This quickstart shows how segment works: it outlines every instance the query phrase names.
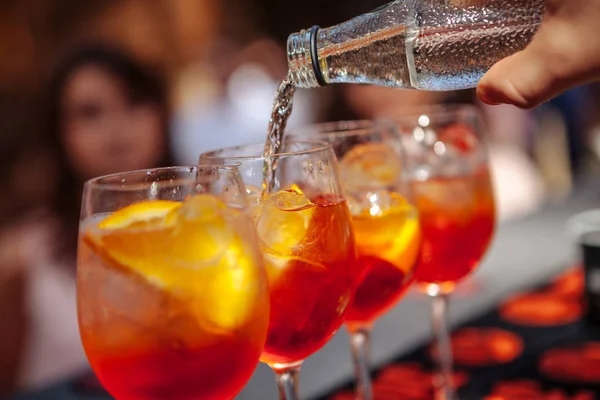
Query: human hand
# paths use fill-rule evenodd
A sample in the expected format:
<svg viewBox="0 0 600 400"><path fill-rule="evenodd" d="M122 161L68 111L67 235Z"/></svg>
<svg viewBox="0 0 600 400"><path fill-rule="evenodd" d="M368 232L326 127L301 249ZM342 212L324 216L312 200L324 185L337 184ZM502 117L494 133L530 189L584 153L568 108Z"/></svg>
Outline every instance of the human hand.
<svg viewBox="0 0 600 400"><path fill-rule="evenodd" d="M575 86L600 79L600 36L597 32L600 24L600 0L546 0L546 11L543 22L530 44L523 50L500 61L492 67L479 83L477 93L482 101L489 104L512 104L522 108L532 108Z"/></svg>

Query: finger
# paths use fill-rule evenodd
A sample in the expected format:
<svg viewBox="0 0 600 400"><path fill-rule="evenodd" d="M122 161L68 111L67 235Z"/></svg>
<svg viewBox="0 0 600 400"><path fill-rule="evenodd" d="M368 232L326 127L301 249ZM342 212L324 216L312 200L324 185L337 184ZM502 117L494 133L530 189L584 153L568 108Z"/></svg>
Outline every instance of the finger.
<svg viewBox="0 0 600 400"><path fill-rule="evenodd" d="M592 37L587 36L587 40L582 40L585 35L585 30L581 30L569 23L565 23L563 20L549 19L540 29L531 42L525 49L502 60L493 66L484 76L479 83L477 91L481 100L490 104L497 104L501 103L512 104L522 108L532 108L550 99L572 87L592 80L597 77L597 73L600 69L600 57L597 52L600 42ZM575 47L572 43L579 43Z"/></svg>
<svg viewBox="0 0 600 400"><path fill-rule="evenodd" d="M511 104L521 108L532 108L552 98L561 92L578 83L584 77L576 71L571 75L557 74L557 68L553 68L551 61L557 58L530 49L526 49L502 60L492 67L479 83L477 93L482 101L489 104Z"/></svg>

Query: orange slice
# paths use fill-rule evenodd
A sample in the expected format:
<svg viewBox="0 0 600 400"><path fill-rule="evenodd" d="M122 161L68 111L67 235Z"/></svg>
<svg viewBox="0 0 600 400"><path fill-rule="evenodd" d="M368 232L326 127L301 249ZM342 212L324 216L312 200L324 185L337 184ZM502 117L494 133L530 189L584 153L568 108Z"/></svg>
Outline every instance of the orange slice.
<svg viewBox="0 0 600 400"><path fill-rule="evenodd" d="M386 260L395 265L402 262L408 266L412 267L419 253L421 240L421 232L417 209L398 193L388 193L389 200L387 205L376 205L382 211L373 216L373 207L364 210L358 215L353 216L357 246L361 254L375 256Z"/></svg>
<svg viewBox="0 0 600 400"><path fill-rule="evenodd" d="M103 220L98 224L98 228L103 229L122 229L126 228L157 219L163 219L168 213L181 207L182 203L178 202L157 200L158 201L145 201L128 206L112 214Z"/></svg>
<svg viewBox="0 0 600 400"><path fill-rule="evenodd" d="M108 266L123 269L189 305L191 311L195 313L200 324L228 330L245 322L252 313L254 305L252 300L258 297L261 269L259 263L260 258L249 239L240 237L245 232L238 232L234 229L241 215L239 211L227 208L224 203L212 196L200 195L191 197L184 202L149 201L126 207L106 218L87 232L84 238L98 254L104 258Z"/></svg>

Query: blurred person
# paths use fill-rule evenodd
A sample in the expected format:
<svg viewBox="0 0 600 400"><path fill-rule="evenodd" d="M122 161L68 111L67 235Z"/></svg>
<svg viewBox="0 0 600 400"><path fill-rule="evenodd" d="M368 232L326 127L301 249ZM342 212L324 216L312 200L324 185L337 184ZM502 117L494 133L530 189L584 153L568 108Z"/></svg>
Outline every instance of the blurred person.
<svg viewBox="0 0 600 400"><path fill-rule="evenodd" d="M170 113L165 83L153 70L146 68L119 49L100 44L89 44L80 46L65 57L56 69L50 83L44 105L46 109L44 124L49 131L50 144L57 149L57 160L65 187L73 187L72 182L81 182L90 178L111 173L163 165L170 163L168 132Z"/></svg>
<svg viewBox="0 0 600 400"><path fill-rule="evenodd" d="M161 79L117 49L97 44L88 44L77 48L63 58L52 75L42 105L44 117L40 121L46 132L43 144L52 160L56 181L47 197L47 206L20 223L10 236L18 262L11 262L23 277L22 313L25 317L25 331L20 359L13 361L19 372L14 378L20 389L37 389L57 381L82 372L88 365L82 348L77 325L75 287L76 249L82 185L85 180L101 175L131 170L172 165L168 134L169 111L166 90ZM8 245L0 241L0 249ZM15 315L13 323L19 323Z"/></svg>

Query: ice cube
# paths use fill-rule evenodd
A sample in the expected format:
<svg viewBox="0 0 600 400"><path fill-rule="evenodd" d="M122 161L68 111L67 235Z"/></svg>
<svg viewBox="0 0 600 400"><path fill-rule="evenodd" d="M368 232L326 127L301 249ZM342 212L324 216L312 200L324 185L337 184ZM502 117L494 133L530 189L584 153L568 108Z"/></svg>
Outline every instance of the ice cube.
<svg viewBox="0 0 600 400"><path fill-rule="evenodd" d="M262 192L261 188L251 185L246 185L246 193L248 201L248 203L250 207L254 207L258 205L260 201Z"/></svg>
<svg viewBox="0 0 600 400"><path fill-rule="evenodd" d="M293 185L291 189L279 192L273 196L269 199L279 210L286 211L292 211L290 212L298 211L315 206L306 195L299 189L297 185Z"/></svg>
<svg viewBox="0 0 600 400"><path fill-rule="evenodd" d="M100 259L96 257L96 261L81 268L80 271L85 272L78 281L78 291L81 293L78 300L82 333L86 333L93 336L93 342L95 346L99 346L106 350L122 348L148 339L153 329L163 325L164 317L164 307L167 302L165 292L151 284L140 279L131 272L105 267Z"/></svg>
<svg viewBox="0 0 600 400"><path fill-rule="evenodd" d="M400 158L395 149L387 145L372 143L359 145L355 147L343 157L340 164L342 179L342 183L346 191L351 192L357 192L376 189L381 189L395 186L400 181L402 170L402 163Z"/></svg>
<svg viewBox="0 0 600 400"><path fill-rule="evenodd" d="M371 216L373 217L382 215L393 206L394 199L391 192L386 190L377 190L375 191L371 191L356 193L349 193L347 196L347 203L350 211L353 216Z"/></svg>
<svg viewBox="0 0 600 400"><path fill-rule="evenodd" d="M456 178L449 178L433 179L425 182L421 182L416 184L417 195L421 204L424 201L434 205L441 209L467 209L475 206L475 188L473 184L473 179L469 177L458 177Z"/></svg>
<svg viewBox="0 0 600 400"><path fill-rule="evenodd" d="M188 197L180 208L174 211L178 217L183 217L184 221L182 222L188 221L209 220L218 216L222 215L222 212L227 206L217 198L209 195L196 195Z"/></svg>
<svg viewBox="0 0 600 400"><path fill-rule="evenodd" d="M280 254L287 255L291 254L296 250L307 234L314 211L316 206L303 194L297 191L291 190L278 192L265 200L258 208L256 215L258 234L264 245Z"/></svg>
<svg viewBox="0 0 600 400"><path fill-rule="evenodd" d="M351 193L346 194L346 199L349 210L352 216L357 216L362 214L364 209L365 209L364 204L363 197L361 196L355 195Z"/></svg>

